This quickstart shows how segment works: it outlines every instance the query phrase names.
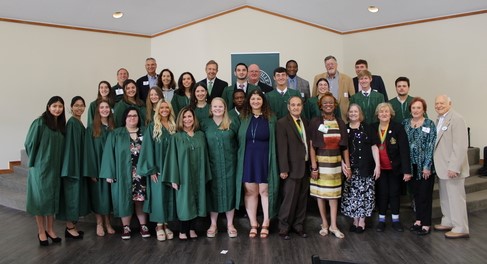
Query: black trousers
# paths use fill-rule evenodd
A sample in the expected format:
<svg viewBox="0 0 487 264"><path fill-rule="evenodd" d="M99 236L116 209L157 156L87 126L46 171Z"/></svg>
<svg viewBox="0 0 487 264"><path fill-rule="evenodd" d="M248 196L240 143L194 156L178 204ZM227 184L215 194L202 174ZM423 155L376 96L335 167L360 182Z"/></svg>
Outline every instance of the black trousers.
<svg viewBox="0 0 487 264"><path fill-rule="evenodd" d="M385 215L389 205L392 214L398 215L399 213L401 188L402 174L395 172L392 170L381 170L381 174L377 182L377 188L376 192L377 196L377 202L379 209L379 215Z"/></svg>
<svg viewBox="0 0 487 264"><path fill-rule="evenodd" d="M418 174L422 175L422 171L418 171L418 166L415 164L413 164L413 175L412 184L414 197L416 205L416 220L421 221L421 225L427 226L431 226L432 210L432 196L434 185L435 179L434 175L430 175L430 176L427 180L421 177L421 179L418 179Z"/></svg>
<svg viewBox="0 0 487 264"><path fill-rule="evenodd" d="M189 237L189 231L195 229L195 223L196 219L197 218L186 221L180 221L180 233L183 233L188 235Z"/></svg>

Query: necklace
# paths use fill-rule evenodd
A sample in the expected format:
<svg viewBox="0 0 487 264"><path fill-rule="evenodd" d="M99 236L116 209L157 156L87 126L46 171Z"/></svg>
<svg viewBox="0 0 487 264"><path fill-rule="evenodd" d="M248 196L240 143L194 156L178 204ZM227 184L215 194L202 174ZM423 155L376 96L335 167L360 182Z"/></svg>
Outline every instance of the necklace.
<svg viewBox="0 0 487 264"><path fill-rule="evenodd" d="M253 123L251 126L251 130L250 133L251 131L252 142L255 143L256 132L259 124L258 121L258 119L254 120L256 121L255 128Z"/></svg>

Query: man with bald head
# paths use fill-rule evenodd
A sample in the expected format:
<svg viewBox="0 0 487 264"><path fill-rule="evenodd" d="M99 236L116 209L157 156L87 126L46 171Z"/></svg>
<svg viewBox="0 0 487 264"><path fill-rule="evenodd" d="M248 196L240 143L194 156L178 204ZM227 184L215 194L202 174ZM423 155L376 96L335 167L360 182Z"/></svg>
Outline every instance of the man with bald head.
<svg viewBox="0 0 487 264"><path fill-rule="evenodd" d="M248 82L253 85L258 86L261 90L262 92L267 93L272 91L273 89L272 87L260 81L260 71L261 73L260 67L256 64L250 64L248 68Z"/></svg>
<svg viewBox="0 0 487 264"><path fill-rule="evenodd" d="M439 180L440 202L442 214L441 224L435 225L435 230L442 231L446 231L445 238L464 238L469 237L469 231L466 204L466 197L464 185L465 178L469 176L469 167L467 154L468 144L467 128L463 117L453 110L451 108L452 103L450 98L445 95L436 96L435 103L435 109L438 114L438 118L436 123L437 129L437 139L434 154L434 161L435 167Z"/></svg>

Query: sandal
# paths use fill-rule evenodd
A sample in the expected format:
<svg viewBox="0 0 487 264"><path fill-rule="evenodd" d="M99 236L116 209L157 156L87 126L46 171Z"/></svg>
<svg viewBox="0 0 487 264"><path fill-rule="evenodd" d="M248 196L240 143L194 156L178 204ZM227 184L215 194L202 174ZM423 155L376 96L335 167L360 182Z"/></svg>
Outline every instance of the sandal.
<svg viewBox="0 0 487 264"><path fill-rule="evenodd" d="M324 227L323 225L320 225L321 227L319 234L320 232L320 236L327 236L328 234L328 227Z"/></svg>
<svg viewBox="0 0 487 264"><path fill-rule="evenodd" d="M237 237L238 233L234 226L232 225L233 226L228 226L227 229L227 231L229 238L233 238Z"/></svg>
<svg viewBox="0 0 487 264"><path fill-rule="evenodd" d="M166 239L166 234L164 229L163 226L158 224L156 228L156 236L158 241L165 241Z"/></svg>
<svg viewBox="0 0 487 264"><path fill-rule="evenodd" d="M218 232L217 226L215 225L216 226L211 225L209 229L208 229L206 234L208 238L214 238Z"/></svg>
<svg viewBox="0 0 487 264"><path fill-rule="evenodd" d="M164 232L165 230L166 237L168 240L172 240L174 238L174 234L173 231L172 231L169 229L167 224L164 224L163 227Z"/></svg>
<svg viewBox="0 0 487 264"><path fill-rule="evenodd" d="M267 238L269 234L269 226L262 226L262 228L260 234L260 238Z"/></svg>
<svg viewBox="0 0 487 264"><path fill-rule="evenodd" d="M258 225L256 226L251 226L251 228L249 234L249 238L255 238L257 235L258 230L259 226Z"/></svg>
<svg viewBox="0 0 487 264"><path fill-rule="evenodd" d="M335 237L342 239L345 237L343 233L338 229L334 230L330 228L329 227L329 232L330 232L335 235Z"/></svg>
<svg viewBox="0 0 487 264"><path fill-rule="evenodd" d="M97 236L101 237L105 236L105 232L102 224L97 224L96 228L96 232Z"/></svg>

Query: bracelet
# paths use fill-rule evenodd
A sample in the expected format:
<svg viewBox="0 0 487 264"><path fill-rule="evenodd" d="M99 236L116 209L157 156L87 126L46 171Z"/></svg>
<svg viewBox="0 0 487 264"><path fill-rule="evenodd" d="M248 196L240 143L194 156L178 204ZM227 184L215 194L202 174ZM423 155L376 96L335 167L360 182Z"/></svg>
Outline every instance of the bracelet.
<svg viewBox="0 0 487 264"><path fill-rule="evenodd" d="M318 168L311 168L311 170L310 168L311 172L317 172L318 170Z"/></svg>

